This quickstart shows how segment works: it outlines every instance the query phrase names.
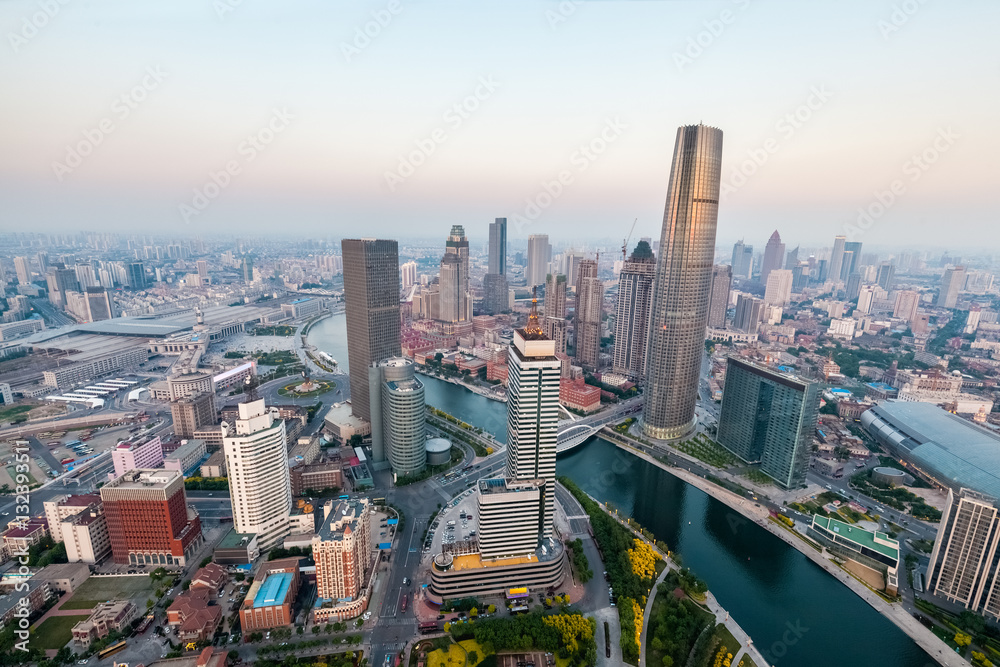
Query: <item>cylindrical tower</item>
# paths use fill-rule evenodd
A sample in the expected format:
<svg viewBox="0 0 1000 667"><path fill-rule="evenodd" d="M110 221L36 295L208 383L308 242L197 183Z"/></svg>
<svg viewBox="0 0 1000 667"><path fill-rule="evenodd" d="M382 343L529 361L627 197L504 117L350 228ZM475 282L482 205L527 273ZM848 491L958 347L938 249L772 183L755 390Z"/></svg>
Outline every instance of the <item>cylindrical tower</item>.
<svg viewBox="0 0 1000 667"><path fill-rule="evenodd" d="M382 376L382 432L385 454L394 472L399 475L413 474L422 470L426 463L426 449L425 426L426 414L424 385L415 375L413 361L403 357L394 357L379 363Z"/></svg>

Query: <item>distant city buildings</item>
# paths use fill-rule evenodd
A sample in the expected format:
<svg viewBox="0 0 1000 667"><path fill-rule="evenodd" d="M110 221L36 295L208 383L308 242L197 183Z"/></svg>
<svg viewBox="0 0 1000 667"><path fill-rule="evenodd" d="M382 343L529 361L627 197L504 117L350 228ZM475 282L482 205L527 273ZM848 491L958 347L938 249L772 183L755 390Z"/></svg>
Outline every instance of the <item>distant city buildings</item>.
<svg viewBox="0 0 1000 667"><path fill-rule="evenodd" d="M599 366L599 358L601 338L602 307L604 290L602 281L597 277L597 261L587 259L579 262L579 267L576 294L576 308L574 317L576 358L580 365L586 368L595 369Z"/></svg>
<svg viewBox="0 0 1000 667"><path fill-rule="evenodd" d="M648 243L640 241L620 272L615 314L615 343L612 367L614 371L634 380L642 378L645 371L646 344L648 333L653 280L655 276L655 257Z"/></svg>
<svg viewBox="0 0 1000 667"><path fill-rule="evenodd" d="M965 266L955 266L957 267L947 269L942 276L939 290L935 305L939 307L954 309L957 305L959 294L964 284L965 278Z"/></svg>
<svg viewBox="0 0 1000 667"><path fill-rule="evenodd" d="M696 423L695 410L706 329L717 223L722 151L722 130L702 125L679 127L668 186L667 200L654 285L644 398L643 431L649 437L666 439L679 438L690 432Z"/></svg>
<svg viewBox="0 0 1000 667"><path fill-rule="evenodd" d="M766 287L765 290L764 302L765 306L774 306L783 307L789 304L791 300L793 277L792 271L784 269L772 269L769 274L765 282Z"/></svg>
<svg viewBox="0 0 1000 667"><path fill-rule="evenodd" d="M543 284L548 273L548 265L551 259L551 248L548 235L542 234L531 234L528 239L527 264L525 274L527 285L529 287Z"/></svg>
<svg viewBox="0 0 1000 667"><path fill-rule="evenodd" d="M462 225L453 225L446 242L446 250L440 265L438 311L434 319L449 323L470 322L473 316L473 301L469 286L469 244Z"/></svg>
<svg viewBox="0 0 1000 667"><path fill-rule="evenodd" d="M768 367L730 356L727 362L725 386L718 430L718 443L744 461L753 463L760 462L760 470L771 477L783 488L790 489L804 485L819 408L819 397L817 384Z"/></svg>
<svg viewBox="0 0 1000 667"><path fill-rule="evenodd" d="M713 267L709 306L708 326L714 328L725 328L729 304L733 273L732 267L728 265L715 265Z"/></svg>
<svg viewBox="0 0 1000 667"><path fill-rule="evenodd" d="M731 264L734 277L749 279L752 275L753 267L753 246L746 244L741 240L734 245Z"/></svg>
<svg viewBox="0 0 1000 667"><path fill-rule="evenodd" d="M785 245L781 240L779 233L776 229L769 239L766 245L761 265L760 281L766 285L768 284L768 279L772 271L784 268L785 254Z"/></svg>

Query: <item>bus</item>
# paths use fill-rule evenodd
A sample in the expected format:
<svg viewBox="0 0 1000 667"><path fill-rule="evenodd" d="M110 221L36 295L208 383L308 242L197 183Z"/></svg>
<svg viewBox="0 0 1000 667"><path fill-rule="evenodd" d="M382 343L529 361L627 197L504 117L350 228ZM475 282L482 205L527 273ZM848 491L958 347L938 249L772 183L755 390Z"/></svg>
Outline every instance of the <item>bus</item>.
<svg viewBox="0 0 1000 667"><path fill-rule="evenodd" d="M98 659L101 660L107 657L115 654L125 649L127 645L127 640L123 640L115 644L109 646L98 653Z"/></svg>
<svg viewBox="0 0 1000 667"><path fill-rule="evenodd" d="M437 622L423 622L418 625L418 631L422 634L438 633L440 629Z"/></svg>
<svg viewBox="0 0 1000 667"><path fill-rule="evenodd" d="M401 606L401 613L405 613L407 608L408 595L404 595L402 599Z"/></svg>

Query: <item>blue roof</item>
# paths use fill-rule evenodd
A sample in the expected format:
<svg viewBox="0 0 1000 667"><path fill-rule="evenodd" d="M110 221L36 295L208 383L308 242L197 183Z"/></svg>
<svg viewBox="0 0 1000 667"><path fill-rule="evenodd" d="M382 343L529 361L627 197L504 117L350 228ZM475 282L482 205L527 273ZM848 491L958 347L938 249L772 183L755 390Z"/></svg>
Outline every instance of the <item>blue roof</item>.
<svg viewBox="0 0 1000 667"><path fill-rule="evenodd" d="M279 605L283 603L293 578L292 573L276 573L268 576L259 589L253 601L253 607L256 608Z"/></svg>
<svg viewBox="0 0 1000 667"><path fill-rule="evenodd" d="M866 385L876 389L887 390L892 390L895 388L891 385L883 382L871 382Z"/></svg>
<svg viewBox="0 0 1000 667"><path fill-rule="evenodd" d="M291 304L297 304L309 301L312 299L310 297L306 297L304 298L298 299L291 302Z"/></svg>

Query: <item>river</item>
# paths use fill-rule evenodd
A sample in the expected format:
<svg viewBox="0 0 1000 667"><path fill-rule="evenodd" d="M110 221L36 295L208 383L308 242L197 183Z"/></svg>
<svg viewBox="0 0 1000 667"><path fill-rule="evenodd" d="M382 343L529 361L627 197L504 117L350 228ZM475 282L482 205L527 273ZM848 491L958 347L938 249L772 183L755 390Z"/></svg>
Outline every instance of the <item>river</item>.
<svg viewBox="0 0 1000 667"><path fill-rule="evenodd" d="M681 557L682 561L704 579L720 603L751 636L772 665L801 667L927 667L936 663L908 637L856 595L792 547L731 509L659 468L625 452L597 436L558 460L557 473L568 476L595 498L609 502L653 532ZM490 432L505 442L506 404L484 398L462 387L424 376L428 403ZM310 342L333 356L346 369L347 354L344 316L340 314L315 325L309 335Z"/></svg>

